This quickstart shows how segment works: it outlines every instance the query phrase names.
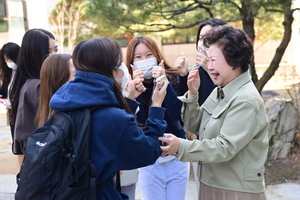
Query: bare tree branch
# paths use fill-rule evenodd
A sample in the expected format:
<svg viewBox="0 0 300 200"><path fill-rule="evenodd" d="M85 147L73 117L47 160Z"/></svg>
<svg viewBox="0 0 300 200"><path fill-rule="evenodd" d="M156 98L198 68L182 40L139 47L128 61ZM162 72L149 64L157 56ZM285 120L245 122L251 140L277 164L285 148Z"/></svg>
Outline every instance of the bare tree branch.
<svg viewBox="0 0 300 200"><path fill-rule="evenodd" d="M289 11L291 12L286 12L284 16L283 27L284 25L284 35L280 44L276 50L275 54L272 61L270 65L258 82L256 84L257 89L260 91L262 90L265 85L269 80L275 73L278 68L281 61L283 55L290 41L292 32L292 24L294 19L292 10Z"/></svg>

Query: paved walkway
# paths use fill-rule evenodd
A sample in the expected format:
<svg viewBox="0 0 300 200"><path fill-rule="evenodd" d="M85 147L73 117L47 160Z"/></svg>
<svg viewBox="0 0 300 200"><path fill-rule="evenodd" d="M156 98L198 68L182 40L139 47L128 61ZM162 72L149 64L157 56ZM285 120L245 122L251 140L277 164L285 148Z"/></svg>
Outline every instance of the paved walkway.
<svg viewBox="0 0 300 200"><path fill-rule="evenodd" d="M18 168L16 167L17 163L15 157L11 152L11 143L10 138L11 138L9 126L7 126L6 121L6 109L0 104L0 171L0 200L13 200L15 191L17 187L16 182L16 173L18 172ZM266 194L268 200L300 200L300 184L288 183L284 183L286 184L282 184L271 186L267 186ZM187 198L187 200L197 200L195 181L191 175L189 182L189 188ZM141 200L140 192L138 186L137 189L136 200ZM14 174L11 173L14 172Z"/></svg>

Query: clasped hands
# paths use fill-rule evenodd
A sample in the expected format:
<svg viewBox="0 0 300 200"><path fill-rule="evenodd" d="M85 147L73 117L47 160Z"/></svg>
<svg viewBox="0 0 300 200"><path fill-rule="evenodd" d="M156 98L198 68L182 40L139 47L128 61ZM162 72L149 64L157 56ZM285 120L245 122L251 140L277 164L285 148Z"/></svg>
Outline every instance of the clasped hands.
<svg viewBox="0 0 300 200"><path fill-rule="evenodd" d="M168 155L173 155L177 153L179 149L180 141L179 137L178 139L175 135L168 133L163 134L167 137L159 137L158 139L166 144L165 146L161 146L161 150L163 151L162 156L163 157L167 156Z"/></svg>

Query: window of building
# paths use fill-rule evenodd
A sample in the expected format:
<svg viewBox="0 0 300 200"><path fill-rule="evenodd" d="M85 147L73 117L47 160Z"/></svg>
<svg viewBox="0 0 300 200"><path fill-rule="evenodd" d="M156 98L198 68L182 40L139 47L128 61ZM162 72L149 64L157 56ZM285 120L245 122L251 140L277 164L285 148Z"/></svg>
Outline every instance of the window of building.
<svg viewBox="0 0 300 200"><path fill-rule="evenodd" d="M4 0L0 0L0 17L6 17L6 13L5 4Z"/></svg>
<svg viewBox="0 0 300 200"><path fill-rule="evenodd" d="M121 47L126 47L128 43L126 38L117 38L116 40L120 43Z"/></svg>
<svg viewBox="0 0 300 200"><path fill-rule="evenodd" d="M195 43L196 41L196 36L192 35L194 36L188 35L183 35L185 36L181 36L166 38L162 38L162 43L163 45L172 44L180 44L191 43Z"/></svg>
<svg viewBox="0 0 300 200"><path fill-rule="evenodd" d="M5 0L0 0L0 32L6 32L8 31L7 18L7 14L6 9Z"/></svg>

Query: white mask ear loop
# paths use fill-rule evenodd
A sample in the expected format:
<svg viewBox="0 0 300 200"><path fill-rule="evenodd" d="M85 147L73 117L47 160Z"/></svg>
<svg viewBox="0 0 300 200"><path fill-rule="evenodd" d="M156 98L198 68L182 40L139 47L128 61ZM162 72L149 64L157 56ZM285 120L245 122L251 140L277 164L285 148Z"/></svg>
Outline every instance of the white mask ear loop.
<svg viewBox="0 0 300 200"><path fill-rule="evenodd" d="M115 78L116 81L121 84L121 87L123 96L127 95L126 94L126 90L125 89L127 86L129 82L129 72L127 66L123 63L119 66L118 70L119 69L123 71L123 74L122 78Z"/></svg>

